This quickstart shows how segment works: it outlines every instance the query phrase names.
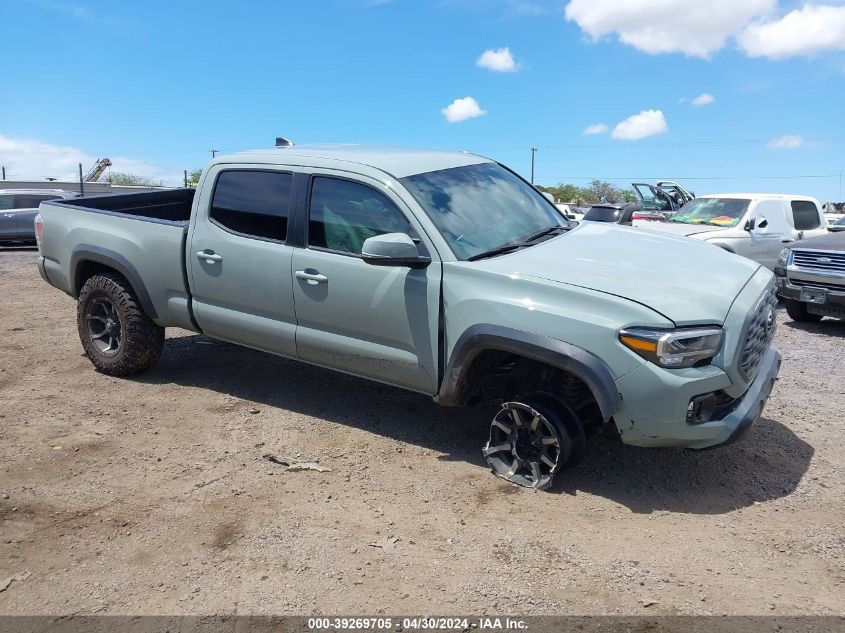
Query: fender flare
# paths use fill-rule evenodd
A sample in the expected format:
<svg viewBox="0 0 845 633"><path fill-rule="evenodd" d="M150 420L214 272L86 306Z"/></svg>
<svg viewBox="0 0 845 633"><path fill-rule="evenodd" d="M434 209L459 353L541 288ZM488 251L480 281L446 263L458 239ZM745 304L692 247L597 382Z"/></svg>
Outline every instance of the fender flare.
<svg viewBox="0 0 845 633"><path fill-rule="evenodd" d="M470 327L461 335L456 343L443 377L436 401L443 405L454 405L459 403L461 381L465 372L480 353L487 350L497 350L515 354L553 366L573 374L585 383L595 398L605 422L621 409L622 401L609 368L599 357L580 347L549 337L491 324L479 324Z"/></svg>
<svg viewBox="0 0 845 633"><path fill-rule="evenodd" d="M150 319L156 320L158 315L142 280L136 268L123 255L96 245L88 244L79 244L72 252L70 262L70 277L71 294L74 299L78 298L81 289L78 285L78 270L80 265L88 261L98 263L113 269L126 278L137 296L143 310Z"/></svg>

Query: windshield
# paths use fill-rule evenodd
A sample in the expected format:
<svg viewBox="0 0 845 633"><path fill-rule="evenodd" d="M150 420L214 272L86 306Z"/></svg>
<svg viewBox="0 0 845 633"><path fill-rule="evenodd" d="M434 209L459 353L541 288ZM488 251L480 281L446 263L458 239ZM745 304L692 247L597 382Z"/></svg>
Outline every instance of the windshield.
<svg viewBox="0 0 845 633"><path fill-rule="evenodd" d="M511 172L496 163L485 163L414 175L400 180L418 201L459 259L466 260L506 245L519 242L547 228L569 226L557 209L536 190Z"/></svg>
<svg viewBox="0 0 845 633"><path fill-rule="evenodd" d="M749 200L722 198L698 198L687 203L668 220L672 222L676 222L688 224L703 224L727 227L735 226L741 219L748 207Z"/></svg>
<svg viewBox="0 0 845 633"><path fill-rule="evenodd" d="M612 222L618 222L621 210L613 207L600 207L594 206L588 210L583 219L587 221Z"/></svg>

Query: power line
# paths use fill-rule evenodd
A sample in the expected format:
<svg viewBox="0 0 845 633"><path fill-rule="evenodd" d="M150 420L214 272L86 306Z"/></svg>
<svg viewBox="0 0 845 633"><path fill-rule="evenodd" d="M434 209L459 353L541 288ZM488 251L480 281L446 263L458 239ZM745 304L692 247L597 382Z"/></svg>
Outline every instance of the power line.
<svg viewBox="0 0 845 633"><path fill-rule="evenodd" d="M641 180L645 181L668 180L675 180L679 181L690 180L754 180L758 179L773 180L808 179L840 178L840 174L815 175L796 175L786 176L782 175L770 176L761 175L739 176L670 176L647 177L639 176L612 177L604 176L537 176L537 179L548 180L609 180L629 180L634 181Z"/></svg>

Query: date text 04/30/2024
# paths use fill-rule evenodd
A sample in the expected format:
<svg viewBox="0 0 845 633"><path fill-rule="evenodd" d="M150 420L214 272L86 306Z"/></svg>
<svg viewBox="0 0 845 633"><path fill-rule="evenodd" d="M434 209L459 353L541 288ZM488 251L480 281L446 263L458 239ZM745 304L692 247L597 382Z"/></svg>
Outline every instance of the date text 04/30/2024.
<svg viewBox="0 0 845 633"><path fill-rule="evenodd" d="M522 630L526 628L526 624L523 620L511 618L489 617L471 618L449 617L409 617L400 619L385 617L371 618L361 617L359 618L309 618L308 623L308 628L315 631L322 630L342 631L355 630L370 630L374 631L395 630L458 630L463 631L472 629L485 630Z"/></svg>

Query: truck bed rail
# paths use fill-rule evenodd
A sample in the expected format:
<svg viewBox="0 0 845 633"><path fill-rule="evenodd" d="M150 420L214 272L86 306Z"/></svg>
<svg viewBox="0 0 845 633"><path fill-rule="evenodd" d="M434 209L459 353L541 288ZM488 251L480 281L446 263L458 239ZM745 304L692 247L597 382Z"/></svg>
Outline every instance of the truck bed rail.
<svg viewBox="0 0 845 633"><path fill-rule="evenodd" d="M72 209L100 213L106 213L126 216L141 220L163 222L187 226L190 218L195 189L173 189L151 192L94 196L70 199L66 202L55 201L57 205Z"/></svg>

